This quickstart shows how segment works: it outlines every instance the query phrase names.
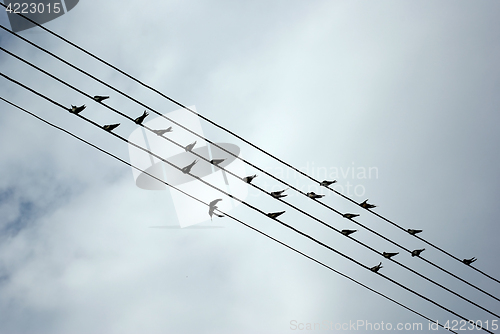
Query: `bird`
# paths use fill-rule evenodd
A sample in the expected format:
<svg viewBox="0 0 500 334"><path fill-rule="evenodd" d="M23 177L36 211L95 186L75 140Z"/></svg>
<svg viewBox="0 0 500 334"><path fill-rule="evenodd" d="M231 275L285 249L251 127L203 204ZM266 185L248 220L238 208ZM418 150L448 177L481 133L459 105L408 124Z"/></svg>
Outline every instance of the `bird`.
<svg viewBox="0 0 500 334"><path fill-rule="evenodd" d="M379 264L369 269L374 272L378 272L379 269L383 268L382 263L381 261Z"/></svg>
<svg viewBox="0 0 500 334"><path fill-rule="evenodd" d="M267 213L267 216L274 219L281 215L282 214L286 212L284 211L280 211L282 212L277 212Z"/></svg>
<svg viewBox="0 0 500 334"><path fill-rule="evenodd" d="M356 217L360 215L358 214L345 213L344 215L343 213L343 217L349 219L355 218Z"/></svg>
<svg viewBox="0 0 500 334"><path fill-rule="evenodd" d="M220 201L222 201L222 199L216 199L212 201L209 203L209 205L210 207L215 206L216 206L216 204Z"/></svg>
<svg viewBox="0 0 500 334"><path fill-rule="evenodd" d="M477 260L474 256L473 258L469 259L463 259L463 261L462 262L467 265L469 265Z"/></svg>
<svg viewBox="0 0 500 334"><path fill-rule="evenodd" d="M209 212L208 212L210 216L210 217L212 221L212 216L215 215L220 218L224 217L223 215L215 213L214 210L218 209L218 208L215 204L214 206L210 206L209 208Z"/></svg>
<svg viewBox="0 0 500 334"><path fill-rule="evenodd" d="M346 236L350 236L349 235L356 232L358 230L353 230L345 229L341 231L342 234Z"/></svg>
<svg viewBox="0 0 500 334"><path fill-rule="evenodd" d="M384 257L389 259L394 256L399 254L399 252L393 253L383 252L383 255Z"/></svg>
<svg viewBox="0 0 500 334"><path fill-rule="evenodd" d="M408 229L407 232L412 235L414 235L423 231L423 230Z"/></svg>
<svg viewBox="0 0 500 334"><path fill-rule="evenodd" d="M282 193L288 189L289 188L279 191L271 192L270 195L275 198L277 199L280 198L285 197L288 195Z"/></svg>
<svg viewBox="0 0 500 334"><path fill-rule="evenodd" d="M243 181L247 183L251 183L254 178L258 176L255 174L253 175L244 177L243 180Z"/></svg>
<svg viewBox="0 0 500 334"><path fill-rule="evenodd" d="M86 107L87 106L83 105L79 107L72 105L71 104L71 108L69 110L70 113L77 114L84 110Z"/></svg>
<svg viewBox="0 0 500 334"><path fill-rule="evenodd" d="M224 161L226 160L224 159L213 159L209 162L212 163L214 165L218 166L220 164Z"/></svg>
<svg viewBox="0 0 500 334"><path fill-rule="evenodd" d="M372 204L367 203L368 199L366 200L360 204L360 206L366 209L368 209L375 208L376 206Z"/></svg>
<svg viewBox="0 0 500 334"><path fill-rule="evenodd" d="M143 120L150 114L145 110L143 114L135 119L134 122L139 125L142 125Z"/></svg>
<svg viewBox="0 0 500 334"><path fill-rule="evenodd" d="M322 195L316 194L314 192L311 192L307 193L307 196L313 199L316 199L324 197L326 195Z"/></svg>
<svg viewBox="0 0 500 334"><path fill-rule="evenodd" d="M422 249L416 249L411 252L412 257L419 256L421 252L422 252L426 249L424 248Z"/></svg>
<svg viewBox="0 0 500 334"><path fill-rule="evenodd" d="M93 97L95 101L99 102L103 102L102 101L109 98L109 96L99 96L97 95Z"/></svg>
<svg viewBox="0 0 500 334"><path fill-rule="evenodd" d="M190 172L193 167L198 161L199 160L194 160L192 163L182 168L181 171L185 174L190 173Z"/></svg>
<svg viewBox="0 0 500 334"><path fill-rule="evenodd" d="M153 130L151 131L159 136L163 136L162 135L168 132L172 132L172 127L170 127L166 129Z"/></svg>
<svg viewBox="0 0 500 334"><path fill-rule="evenodd" d="M324 180L319 184L322 186L327 187L332 184L338 182L335 180L332 181Z"/></svg>
<svg viewBox="0 0 500 334"><path fill-rule="evenodd" d="M115 124L105 125L102 128L107 131L110 132L114 129L120 125L120 123Z"/></svg>
<svg viewBox="0 0 500 334"><path fill-rule="evenodd" d="M194 142L185 146L185 150L186 152L191 151L194 147L196 145L197 141Z"/></svg>

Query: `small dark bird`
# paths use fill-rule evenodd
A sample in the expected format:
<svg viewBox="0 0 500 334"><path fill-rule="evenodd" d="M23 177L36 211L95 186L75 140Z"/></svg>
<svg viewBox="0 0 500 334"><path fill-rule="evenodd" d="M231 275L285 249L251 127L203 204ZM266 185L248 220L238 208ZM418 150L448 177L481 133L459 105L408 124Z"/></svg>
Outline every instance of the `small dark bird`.
<svg viewBox="0 0 500 334"><path fill-rule="evenodd" d="M86 107L87 106L83 105L79 107L71 105L71 108L69 110L70 113L77 114L84 110Z"/></svg>
<svg viewBox="0 0 500 334"><path fill-rule="evenodd" d="M382 263L381 261L378 265L371 268L369 269L374 272L378 272L379 269L383 268Z"/></svg>
<svg viewBox="0 0 500 334"><path fill-rule="evenodd" d="M469 259L463 259L463 261L462 262L467 265L469 265L477 260L474 256L473 258Z"/></svg>
<svg viewBox="0 0 500 334"><path fill-rule="evenodd" d="M360 204L360 206L366 209L369 209L374 208L377 206L367 203L368 199L366 200Z"/></svg>
<svg viewBox="0 0 500 334"><path fill-rule="evenodd" d="M95 96L93 97L95 101L99 102L103 102L102 101L109 98L109 96Z"/></svg>
<svg viewBox="0 0 500 334"><path fill-rule="evenodd" d="M343 217L349 219L355 218L356 217L360 215L358 214L345 213L344 215L343 213Z"/></svg>
<svg viewBox="0 0 500 334"><path fill-rule="evenodd" d="M216 204L220 201L222 201L222 199L216 199L212 201L209 203L209 205L210 207L215 206L216 206Z"/></svg>
<svg viewBox="0 0 500 334"><path fill-rule="evenodd" d="M412 235L414 235L423 231L423 230L408 229L407 232Z"/></svg>
<svg viewBox="0 0 500 334"><path fill-rule="evenodd" d="M215 213L214 210L218 209L218 208L215 204L214 206L210 206L209 208L209 212L208 212L210 216L210 217L212 221L212 216L214 215L220 218L224 217L223 215Z"/></svg>
<svg viewBox="0 0 500 334"><path fill-rule="evenodd" d="M307 193L307 196L313 199L316 199L324 197L326 195L322 195L316 194L314 192L311 192Z"/></svg>
<svg viewBox="0 0 500 334"><path fill-rule="evenodd" d="M161 136L166 133L168 132L172 132L172 127L168 127L170 128L157 130L152 130L152 132L153 132L159 136Z"/></svg>
<svg viewBox="0 0 500 334"><path fill-rule="evenodd" d="M114 129L120 125L120 123L115 124L105 125L102 128L107 131L110 132Z"/></svg>
<svg viewBox="0 0 500 334"><path fill-rule="evenodd" d="M336 180L331 181L325 180L321 182L320 185L325 187L329 187L328 186L337 182Z"/></svg>
<svg viewBox="0 0 500 334"><path fill-rule="evenodd" d="M417 249L413 250L411 254L413 256L411 257L419 256L421 252L422 252L426 249L425 248L423 249Z"/></svg>
<svg viewBox="0 0 500 334"><path fill-rule="evenodd" d="M399 254L398 252L394 253L383 252L383 255L384 257L389 259L394 256Z"/></svg>
<svg viewBox="0 0 500 334"><path fill-rule="evenodd" d="M342 234L346 236L350 236L349 235L356 232L358 230L353 230L345 229L341 231Z"/></svg>
<svg viewBox="0 0 500 334"><path fill-rule="evenodd" d="M147 111L143 111L145 112L140 116L134 120L135 123L139 125L141 125L144 120L149 114Z"/></svg>
<svg viewBox="0 0 500 334"><path fill-rule="evenodd" d="M254 178L257 177L256 173L255 175L249 176L243 178L243 181L247 183L251 183Z"/></svg>
<svg viewBox="0 0 500 334"><path fill-rule="evenodd" d="M181 171L185 174L190 173L190 172L193 167L198 161L199 160L194 160L192 163L182 168Z"/></svg>
<svg viewBox="0 0 500 334"><path fill-rule="evenodd" d="M196 145L197 141L196 141L192 143L187 145L185 148L185 150L186 152L191 151L194 147Z"/></svg>
<svg viewBox="0 0 500 334"><path fill-rule="evenodd" d="M226 160L224 159L213 159L209 162L212 163L214 165L218 166L220 164L224 161Z"/></svg>
<svg viewBox="0 0 500 334"><path fill-rule="evenodd" d="M282 193L288 189L289 188L279 191L272 192L269 194L273 197L278 199L279 198L285 197L288 195Z"/></svg>
<svg viewBox="0 0 500 334"><path fill-rule="evenodd" d="M268 213L267 216L274 219L281 215L282 214L286 212L284 211L280 211L282 212L278 212Z"/></svg>

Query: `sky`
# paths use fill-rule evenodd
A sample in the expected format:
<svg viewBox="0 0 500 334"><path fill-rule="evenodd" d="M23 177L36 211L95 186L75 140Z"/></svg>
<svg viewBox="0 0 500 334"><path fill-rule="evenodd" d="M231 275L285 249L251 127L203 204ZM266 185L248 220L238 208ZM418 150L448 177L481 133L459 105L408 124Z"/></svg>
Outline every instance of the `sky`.
<svg viewBox="0 0 500 334"><path fill-rule="evenodd" d="M493 1L246 1L142 1L139 7L133 2L111 0L101 3L82 0L72 11L43 25L157 89L290 164L317 178L338 179L337 189L358 202L368 199L377 206L374 211L406 228L423 229L422 237L460 258L478 257L474 266L499 279L498 253L500 178L495 177L499 170L500 78L500 3ZM421 323L427 329L428 321L226 217L202 222L199 228L180 229L172 192L138 189L130 167L0 101L0 333L293 333L348 332L352 330L299 330L298 324L341 324L360 321L376 324ZM216 127L201 120L202 132L212 141L239 145L242 157L300 189L328 195L319 200L342 212L360 213L356 220L409 249L426 248L422 256L500 298L500 285L333 193L317 187L310 181ZM248 188L247 201L266 212L286 210L281 220L371 267L383 261L382 273L468 318L491 324L497 318L439 288L253 188ZM443 324L458 318L242 205L227 213ZM431 266L312 201L289 190L286 200L339 229L358 229L354 237L380 251L401 252L395 259L498 314L498 302ZM0 64L2 72L66 105L88 105L82 114L100 124L121 123L115 132L127 139L137 126L1 51ZM177 111L179 107L36 27L19 34L163 113ZM1 96L129 161L128 145L0 77ZM0 45L92 95L111 95L108 104L135 119L145 109L2 30ZM253 183L269 191L287 187L247 165L244 172L259 175ZM0 24L9 27L7 15L0 13ZM357 332L373 332L361 326Z"/></svg>

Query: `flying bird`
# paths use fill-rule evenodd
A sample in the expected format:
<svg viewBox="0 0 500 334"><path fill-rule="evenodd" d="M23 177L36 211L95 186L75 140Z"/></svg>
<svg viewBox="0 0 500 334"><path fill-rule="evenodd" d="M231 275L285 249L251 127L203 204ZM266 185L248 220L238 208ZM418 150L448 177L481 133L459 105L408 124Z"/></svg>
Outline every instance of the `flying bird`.
<svg viewBox="0 0 500 334"><path fill-rule="evenodd" d="M224 161L226 160L224 159L213 159L209 162L212 163L212 164L217 166Z"/></svg>
<svg viewBox="0 0 500 334"><path fill-rule="evenodd" d="M356 217L360 215L358 214L345 213L344 215L343 213L343 217L349 219L355 218Z"/></svg>
<svg viewBox="0 0 500 334"><path fill-rule="evenodd" d="M423 231L423 230L408 229L407 232L412 235L414 235Z"/></svg>
<svg viewBox="0 0 500 334"><path fill-rule="evenodd" d="M170 128L157 130L152 130L152 132L153 132L159 136L161 136L166 133L168 132L172 132L172 127L168 127Z"/></svg>
<svg viewBox="0 0 500 334"><path fill-rule="evenodd" d="M209 213L211 219L212 221L212 216L214 215L220 218L224 217L223 215L215 213L214 210L218 209L218 208L215 204L214 206L210 206L209 209L208 213Z"/></svg>
<svg viewBox="0 0 500 334"><path fill-rule="evenodd" d="M469 259L463 259L463 261L462 262L467 265L469 265L477 260L474 256L473 258Z"/></svg>
<svg viewBox="0 0 500 334"><path fill-rule="evenodd" d="M243 178L243 181L247 183L251 183L254 178L258 176L255 173L254 175L248 176Z"/></svg>
<svg viewBox="0 0 500 334"><path fill-rule="evenodd" d="M282 214L286 212L284 211L279 212L267 213L267 216L274 219L281 215Z"/></svg>
<svg viewBox="0 0 500 334"><path fill-rule="evenodd" d="M192 163L182 168L181 171L185 174L190 173L190 172L193 167L198 161L199 160L194 160Z"/></svg>
<svg viewBox="0 0 500 334"><path fill-rule="evenodd" d="M316 194L314 192L311 192L307 193L307 196L313 199L316 199L324 197L326 195L322 195Z"/></svg>
<svg viewBox="0 0 500 334"><path fill-rule="evenodd" d="M422 252L426 249L425 248L423 249L416 249L411 252L412 257L419 256L421 252Z"/></svg>
<svg viewBox="0 0 500 334"><path fill-rule="evenodd" d="M99 102L103 102L102 101L109 98L109 96L99 96L97 95L93 97L95 101Z"/></svg>
<svg viewBox="0 0 500 334"><path fill-rule="evenodd" d="M358 230L353 230L345 229L341 231L342 234L346 236L350 236L349 235L356 232Z"/></svg>
<svg viewBox="0 0 500 334"><path fill-rule="evenodd" d="M115 124L105 125L102 128L107 131L110 132L114 129L120 125L120 123Z"/></svg>
<svg viewBox="0 0 500 334"><path fill-rule="evenodd" d="M390 259L390 258L399 254L399 252L393 253L383 252L383 256L386 258Z"/></svg>
<svg viewBox="0 0 500 334"><path fill-rule="evenodd" d="M87 106L83 105L79 107L72 105L71 104L71 108L69 110L70 113L77 114L84 110L86 107Z"/></svg>
<svg viewBox="0 0 500 334"><path fill-rule="evenodd" d="M143 120L150 114L145 110L143 114L135 119L134 122L139 125L142 125Z"/></svg>
<svg viewBox="0 0 500 334"><path fill-rule="evenodd" d="M222 201L222 199L216 199L212 201L209 203L210 208L211 207L216 206L216 204L220 201Z"/></svg>
<svg viewBox="0 0 500 334"><path fill-rule="evenodd" d="M360 206L366 209L368 209L375 208L376 206L372 204L367 203L368 199L366 200L360 204Z"/></svg>
<svg viewBox="0 0 500 334"><path fill-rule="evenodd" d="M383 268L382 263L381 261L379 264L369 269L374 272L378 272L379 269Z"/></svg>
<svg viewBox="0 0 500 334"><path fill-rule="evenodd" d="M325 180L321 182L320 185L325 187L329 187L328 186L337 182L336 180L331 181Z"/></svg>
<svg viewBox="0 0 500 334"><path fill-rule="evenodd" d="M196 141L192 143L187 145L185 148L185 150L186 152L191 151L194 147L196 145L197 141Z"/></svg>
<svg viewBox="0 0 500 334"><path fill-rule="evenodd" d="M282 193L288 189L289 188L279 191L271 192L270 195L275 198L277 199L280 198L285 197L288 195Z"/></svg>

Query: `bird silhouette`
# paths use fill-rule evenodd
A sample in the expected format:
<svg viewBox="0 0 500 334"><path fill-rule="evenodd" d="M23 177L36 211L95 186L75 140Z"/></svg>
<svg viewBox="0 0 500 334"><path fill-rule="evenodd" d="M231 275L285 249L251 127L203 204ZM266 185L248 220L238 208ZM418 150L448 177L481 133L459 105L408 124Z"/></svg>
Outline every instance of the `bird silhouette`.
<svg viewBox="0 0 500 334"><path fill-rule="evenodd" d="M421 249L416 249L411 252L412 257L419 256L421 252L422 253L425 249L425 248Z"/></svg>
<svg viewBox="0 0 500 334"><path fill-rule="evenodd" d="M288 195L282 193L288 189L289 188L279 191L271 192L270 195L275 198L277 199L280 198L285 197Z"/></svg>
<svg viewBox="0 0 500 334"><path fill-rule="evenodd" d="M68 109L70 113L77 114L78 114L86 108L86 107L87 106L83 105L79 107L73 105L72 104L70 109Z"/></svg>
<svg viewBox="0 0 500 334"><path fill-rule="evenodd" d="M356 232L358 230L353 230L345 229L341 231L342 234L346 236L350 236L349 235Z"/></svg>
<svg viewBox="0 0 500 334"><path fill-rule="evenodd" d="M120 125L120 123L118 123L116 124L104 125L102 128L107 131L110 132Z"/></svg>
<svg viewBox="0 0 500 334"><path fill-rule="evenodd" d="M186 152L191 151L194 147L196 145L197 141L196 141L192 143L187 145L185 148L185 150Z"/></svg>
<svg viewBox="0 0 500 334"><path fill-rule="evenodd" d="M343 217L349 219L355 218L356 217L360 215L358 214L345 213L344 215L343 213Z"/></svg>
<svg viewBox="0 0 500 334"><path fill-rule="evenodd" d="M374 272L378 272L379 269L383 268L382 263L381 261L379 264L369 269Z"/></svg>
<svg viewBox="0 0 500 334"><path fill-rule="evenodd" d="M226 160L224 159L213 159L209 162L212 163L214 165L218 166L220 164L224 161Z"/></svg>
<svg viewBox="0 0 500 334"><path fill-rule="evenodd" d="M247 183L251 183L254 178L258 176L255 174L253 175L244 177L243 180L243 181Z"/></svg>
<svg viewBox="0 0 500 334"><path fill-rule="evenodd" d="M109 98L109 96L99 96L97 95L93 97L94 100L98 102L102 102L104 100Z"/></svg>
<svg viewBox="0 0 500 334"><path fill-rule="evenodd" d="M222 199L216 199L212 201L209 203L209 205L210 207L215 206L216 206L216 204L220 201L222 201Z"/></svg>
<svg viewBox="0 0 500 334"><path fill-rule="evenodd" d="M307 196L313 199L318 199L323 197L326 195L322 195L316 194L314 192L311 192L307 193Z"/></svg>
<svg viewBox="0 0 500 334"><path fill-rule="evenodd" d="M375 208L376 206L372 204L367 203L368 199L366 200L360 204L360 206L366 209L368 209Z"/></svg>
<svg viewBox="0 0 500 334"><path fill-rule="evenodd" d="M383 256L386 258L390 259L390 258L399 254L399 252L393 253L383 252Z"/></svg>
<svg viewBox="0 0 500 334"><path fill-rule="evenodd" d="M283 214L284 213L286 212L284 211L280 211L282 212L277 212L267 213L267 216L274 219Z"/></svg>
<svg viewBox="0 0 500 334"><path fill-rule="evenodd" d="M477 260L474 256L473 258L469 259L463 259L463 261L462 262L467 265L469 265Z"/></svg>
<svg viewBox="0 0 500 334"><path fill-rule="evenodd" d="M139 125L142 125L143 120L150 114L145 110L143 114L135 119L134 122Z"/></svg>
<svg viewBox="0 0 500 334"><path fill-rule="evenodd" d="M181 171L185 174L190 173L190 172L193 167L198 161L199 160L194 160L192 163L182 168Z"/></svg>
<svg viewBox="0 0 500 334"><path fill-rule="evenodd" d="M213 220L212 217L214 215L221 218L225 216L216 213L213 211L219 208L215 205L214 206L210 206L209 209L208 213L209 213L211 220Z"/></svg>
<svg viewBox="0 0 500 334"><path fill-rule="evenodd" d="M414 235L419 233L423 231L423 230L408 229L407 232L412 235Z"/></svg>
<svg viewBox="0 0 500 334"><path fill-rule="evenodd" d="M170 127L166 129L152 130L152 132L153 132L159 136L161 136L166 133L168 132L172 132L172 127Z"/></svg>
<svg viewBox="0 0 500 334"><path fill-rule="evenodd" d="M331 181L325 180L323 180L320 184L321 186L328 187L328 186L337 182L336 180Z"/></svg>

